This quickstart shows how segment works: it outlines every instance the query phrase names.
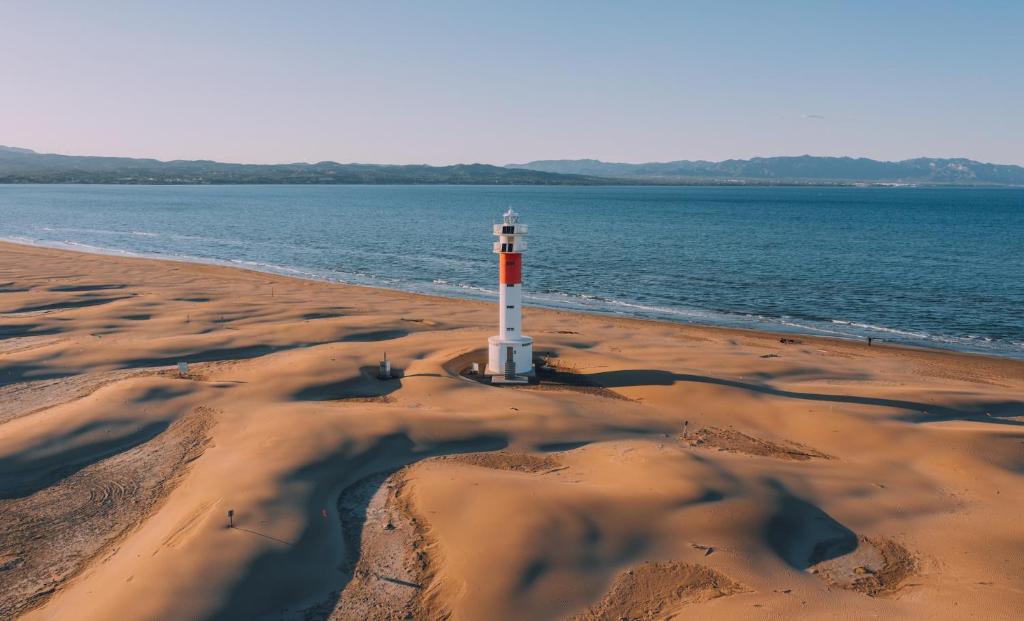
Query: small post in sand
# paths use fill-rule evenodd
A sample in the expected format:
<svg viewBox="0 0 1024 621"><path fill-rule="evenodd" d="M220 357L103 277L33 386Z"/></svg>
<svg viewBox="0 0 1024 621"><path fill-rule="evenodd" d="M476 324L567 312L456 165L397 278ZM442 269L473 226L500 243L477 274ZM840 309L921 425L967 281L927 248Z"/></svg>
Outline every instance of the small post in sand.
<svg viewBox="0 0 1024 621"><path fill-rule="evenodd" d="M228 509L227 511L228 523L228 528L233 528L233 520L234 510L232 509Z"/></svg>
<svg viewBox="0 0 1024 621"><path fill-rule="evenodd" d="M383 360L379 364L379 373L378 375L379 379L386 380L391 379L391 367L385 351Z"/></svg>

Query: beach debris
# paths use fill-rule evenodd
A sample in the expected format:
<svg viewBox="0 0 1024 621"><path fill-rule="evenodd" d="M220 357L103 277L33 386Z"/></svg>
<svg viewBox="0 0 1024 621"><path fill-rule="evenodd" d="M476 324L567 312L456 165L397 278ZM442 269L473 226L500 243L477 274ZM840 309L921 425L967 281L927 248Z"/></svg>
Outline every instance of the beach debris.
<svg viewBox="0 0 1024 621"><path fill-rule="evenodd" d="M390 361L388 360L386 352L384 352L383 360L380 361L379 365L379 369L378 378L384 380L388 380L392 378L391 372L391 368Z"/></svg>
<svg viewBox="0 0 1024 621"><path fill-rule="evenodd" d="M479 375L480 370L479 367L479 363L477 362L473 362L470 369L469 373L472 375Z"/></svg>
<svg viewBox="0 0 1024 621"><path fill-rule="evenodd" d="M802 344L802 340L796 339L787 338L783 337L784 338L780 338L779 342L783 344Z"/></svg>
<svg viewBox="0 0 1024 621"><path fill-rule="evenodd" d="M704 556L707 556L713 553L716 549L712 546L696 543L691 541L689 544L691 548L705 552Z"/></svg>
<svg viewBox="0 0 1024 621"><path fill-rule="evenodd" d="M228 509L227 512L228 524L228 528L233 528L233 522L234 510L232 509Z"/></svg>
<svg viewBox="0 0 1024 621"><path fill-rule="evenodd" d="M184 361L178 361L177 365L179 377L184 378L189 378L189 370L188 363Z"/></svg>

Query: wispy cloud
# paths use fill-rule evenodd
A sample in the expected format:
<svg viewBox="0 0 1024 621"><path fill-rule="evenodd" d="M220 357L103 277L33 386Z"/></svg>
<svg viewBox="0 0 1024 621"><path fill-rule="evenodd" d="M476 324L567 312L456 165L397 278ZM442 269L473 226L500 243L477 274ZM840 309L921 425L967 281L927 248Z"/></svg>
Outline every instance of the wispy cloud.
<svg viewBox="0 0 1024 621"><path fill-rule="evenodd" d="M806 119L821 120L825 120L825 116L818 114L804 114L800 117Z"/></svg>

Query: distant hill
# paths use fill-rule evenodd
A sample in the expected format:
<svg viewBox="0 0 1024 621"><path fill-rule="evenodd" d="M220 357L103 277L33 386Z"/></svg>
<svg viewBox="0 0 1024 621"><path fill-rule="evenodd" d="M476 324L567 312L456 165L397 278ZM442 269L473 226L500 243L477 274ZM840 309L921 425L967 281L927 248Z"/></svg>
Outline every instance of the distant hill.
<svg viewBox="0 0 1024 621"><path fill-rule="evenodd" d="M568 175L479 164L462 164L450 166L352 164L331 162L260 165L223 163L205 160L185 160L165 161L117 157L73 156L37 153L28 149L0 146L0 183L165 184L455 184L584 185L607 184L608 180L576 175Z"/></svg>
<svg viewBox="0 0 1024 621"><path fill-rule="evenodd" d="M972 160L920 158L891 163L862 158L808 156L755 158L747 160L661 162L641 164L612 163L595 160L545 160L499 166L480 164L460 164L449 166L364 164L330 162L263 165L226 163L203 160L168 160L43 154L28 149L0 146L0 183L161 184L353 184L582 185L662 184L667 185L835 185L868 184L965 185L1024 186L1024 167L981 163Z"/></svg>
<svg viewBox="0 0 1024 621"><path fill-rule="evenodd" d="M896 162L887 162L861 158L837 157L817 157L804 155L796 157L771 157L715 162L686 160L637 164L603 162L598 160L543 160L520 164L509 164L510 168L556 173L632 180L653 183L746 182L757 183L891 183L959 185L1001 185L1024 186L1024 167L983 163L967 159L918 158Z"/></svg>

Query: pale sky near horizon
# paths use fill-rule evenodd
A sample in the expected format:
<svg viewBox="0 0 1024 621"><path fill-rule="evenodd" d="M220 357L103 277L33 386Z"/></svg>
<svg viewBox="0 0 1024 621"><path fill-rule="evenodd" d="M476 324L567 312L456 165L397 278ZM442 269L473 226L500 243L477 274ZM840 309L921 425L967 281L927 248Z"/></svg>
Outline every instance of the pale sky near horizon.
<svg viewBox="0 0 1024 621"><path fill-rule="evenodd" d="M583 158L633 162L785 155L846 155L895 160L921 156L956 157L1024 165L1024 1L938 2L903 1L795 2L478 2L441 0L417 2L69 2L0 0L0 144L58 153L267 163L305 161L448 164L458 162L512 163L540 159Z"/></svg>

